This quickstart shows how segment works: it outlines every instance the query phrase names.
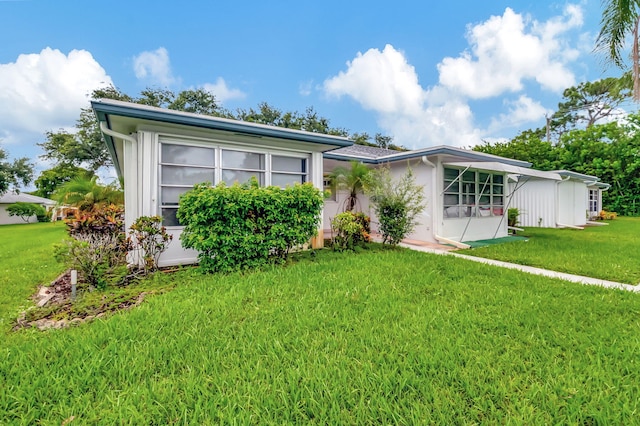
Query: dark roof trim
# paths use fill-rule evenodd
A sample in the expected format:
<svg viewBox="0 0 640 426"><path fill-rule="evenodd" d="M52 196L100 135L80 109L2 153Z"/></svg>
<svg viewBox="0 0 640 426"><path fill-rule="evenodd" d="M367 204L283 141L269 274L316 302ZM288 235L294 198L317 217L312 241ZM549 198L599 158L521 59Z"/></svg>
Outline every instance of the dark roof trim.
<svg viewBox="0 0 640 426"><path fill-rule="evenodd" d="M321 144L339 147L350 146L354 143L345 137L315 133L291 129L281 128L253 123L189 113L112 100L101 100L90 102L99 121L105 121L109 124L108 116L114 115L145 120L217 130L232 132L254 136L267 137Z"/></svg>
<svg viewBox="0 0 640 426"><path fill-rule="evenodd" d="M531 163L523 161L505 158L493 155L446 146L440 146L411 151L403 152L375 158L370 158L346 155L333 152L328 152L323 154L324 158L345 161L353 160L365 163L374 164L382 164L390 162L418 158L423 156L446 155L456 156L476 161L493 161L520 167L530 167Z"/></svg>

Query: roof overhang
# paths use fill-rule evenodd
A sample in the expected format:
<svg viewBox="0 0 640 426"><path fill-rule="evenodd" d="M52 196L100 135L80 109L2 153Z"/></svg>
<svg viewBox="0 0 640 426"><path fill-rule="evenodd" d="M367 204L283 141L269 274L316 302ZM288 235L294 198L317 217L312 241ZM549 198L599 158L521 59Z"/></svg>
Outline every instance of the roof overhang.
<svg viewBox="0 0 640 426"><path fill-rule="evenodd" d="M342 147L350 146L354 143L346 137L316 133L247 122L236 120L177 111L132 103L113 100L99 100L90 102L97 118L108 129L124 135L128 135L136 131L142 126L169 126L185 129L194 129L215 132L219 134L228 134L234 136L251 137L254 142L259 144L262 137L262 143L267 144L267 140L287 141L312 145L312 151L323 152ZM114 137L103 132L104 137L118 174L122 176L122 166L120 149Z"/></svg>
<svg viewBox="0 0 640 426"><path fill-rule="evenodd" d="M448 156L465 159L478 162L494 162L512 165L518 167L530 167L531 163L523 161L506 158L490 154L448 146L437 146L410 151L398 152L399 153L373 158L342 154L338 152L327 152L323 154L324 158L343 161L349 161L353 160L371 164L384 164L397 161L409 160L417 158L435 156Z"/></svg>
<svg viewBox="0 0 640 426"><path fill-rule="evenodd" d="M505 173L513 175L532 177L557 181L561 181L562 179L558 173L553 172L541 171L524 167L516 166L500 162L448 162L443 164L446 166L450 166L460 168L470 168L470 169Z"/></svg>

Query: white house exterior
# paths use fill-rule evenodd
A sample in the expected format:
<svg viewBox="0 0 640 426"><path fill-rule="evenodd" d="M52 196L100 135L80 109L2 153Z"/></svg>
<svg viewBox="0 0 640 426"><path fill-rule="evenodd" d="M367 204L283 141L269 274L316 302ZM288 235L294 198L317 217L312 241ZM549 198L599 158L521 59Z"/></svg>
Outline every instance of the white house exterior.
<svg viewBox="0 0 640 426"><path fill-rule="evenodd" d="M7 210L7 207L15 203L20 202L30 203L40 205L47 209L56 205L55 201L45 198L23 193L8 192L1 196L0 197L0 225L11 224L21 224L37 222L37 219L35 215L31 216L26 223L20 216L10 216Z"/></svg>
<svg viewBox="0 0 640 426"><path fill-rule="evenodd" d="M125 203L125 224L128 228L138 217L160 215L174 239L158 263L162 266L193 263L197 260L197 252L180 247L182 228L176 218L179 196L200 182L246 182L253 176L263 185L283 186L297 182L310 182L321 190L326 183L326 175L338 165L349 166L350 161L362 162L371 167L389 167L394 176L401 177L410 166L418 184L424 185L426 207L418 219L419 224L408 238L421 241L446 243L463 246L465 242L508 236L507 209L516 206L523 211L522 224L526 226L547 226L584 224L587 208L601 208L600 193L604 187L596 178L565 171L543 172L531 169L530 163L447 146L440 146L404 152L355 145L345 138L175 111L113 100L91 102L118 174L124 181ZM330 220L343 209L345 194L337 193L335 199L326 200L316 245L321 245L324 232L331 229ZM376 230L376 218L367 198L360 194L360 210L372 216L372 229Z"/></svg>
<svg viewBox="0 0 640 426"><path fill-rule="evenodd" d="M530 227L582 227L602 210L602 191L609 189L609 184L600 182L597 177L564 170L547 172L558 175L561 180L553 180L537 178L527 178L520 181L521 189L514 192L512 206L520 209L519 225ZM515 186L515 182L510 184L511 188Z"/></svg>
<svg viewBox="0 0 640 426"><path fill-rule="evenodd" d="M447 146L441 146L405 152L372 149L356 145L325 153L325 173L329 173L337 164L347 168L350 160L360 161L375 167L390 167L393 175L400 177L410 167L417 183L423 185L427 205L419 220L419 224L408 238L416 240L432 242L456 243L504 237L508 234L506 213L511 197L508 177L528 176L560 181L559 175L530 169L530 163ZM325 202L324 223L325 232L331 228L330 219L342 210L344 194L338 194L336 201ZM361 209L372 217L372 230L376 230L376 218L365 195L360 195Z"/></svg>
<svg viewBox="0 0 640 426"><path fill-rule="evenodd" d="M194 263L197 259L197 252L182 248L179 239L182 229L175 217L179 195L189 190L194 184L207 181L216 184L222 181L243 183L255 176L262 185L284 186L296 182L310 182L321 190L323 186L323 152L353 144L345 138L181 112L112 100L92 101L92 106L98 119L117 172L124 181L125 205L125 227L129 227L138 217L160 215L173 240L158 262L160 266ZM322 228L318 239L322 243Z"/></svg>

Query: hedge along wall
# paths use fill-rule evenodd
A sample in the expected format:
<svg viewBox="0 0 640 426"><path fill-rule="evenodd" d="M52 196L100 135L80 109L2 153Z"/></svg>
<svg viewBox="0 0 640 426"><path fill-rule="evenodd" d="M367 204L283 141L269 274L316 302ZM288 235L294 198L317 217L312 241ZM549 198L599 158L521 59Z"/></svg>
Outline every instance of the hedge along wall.
<svg viewBox="0 0 640 426"><path fill-rule="evenodd" d="M223 182L214 187L207 184L198 184L190 191L181 196L177 216L181 224L185 226L181 238L183 247L198 250L201 270L208 272L225 272L256 267L269 263L276 263L284 261L293 247L306 243L316 234L319 223L323 200L321 191L309 184L299 184L283 189L279 187L259 187L258 182L254 180L247 184L227 187Z"/></svg>

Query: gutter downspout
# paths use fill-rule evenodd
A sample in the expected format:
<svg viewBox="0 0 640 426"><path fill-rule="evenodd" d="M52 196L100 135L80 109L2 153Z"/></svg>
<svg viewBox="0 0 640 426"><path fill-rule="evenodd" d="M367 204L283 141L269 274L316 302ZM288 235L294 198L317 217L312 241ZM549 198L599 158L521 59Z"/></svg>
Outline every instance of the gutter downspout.
<svg viewBox="0 0 640 426"><path fill-rule="evenodd" d="M108 128L105 121L100 121L100 130L104 133L110 136L118 138L132 143L136 143L137 141L134 137L120 133L114 131Z"/></svg>

